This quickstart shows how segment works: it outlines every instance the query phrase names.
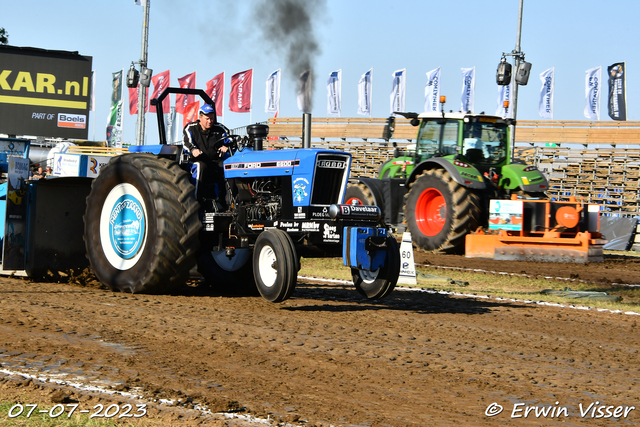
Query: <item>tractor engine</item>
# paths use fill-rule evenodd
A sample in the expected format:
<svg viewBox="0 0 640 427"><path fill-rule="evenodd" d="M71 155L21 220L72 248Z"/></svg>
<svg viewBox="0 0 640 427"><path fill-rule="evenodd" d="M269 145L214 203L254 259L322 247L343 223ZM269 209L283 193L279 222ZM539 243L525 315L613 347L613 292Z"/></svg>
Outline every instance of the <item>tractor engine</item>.
<svg viewBox="0 0 640 427"><path fill-rule="evenodd" d="M236 184L238 191L238 200L242 201L242 205L245 211L246 219L250 221L263 220L273 221L281 218L282 204L282 198L281 200L282 188L281 177L264 177L245 180L236 180Z"/></svg>

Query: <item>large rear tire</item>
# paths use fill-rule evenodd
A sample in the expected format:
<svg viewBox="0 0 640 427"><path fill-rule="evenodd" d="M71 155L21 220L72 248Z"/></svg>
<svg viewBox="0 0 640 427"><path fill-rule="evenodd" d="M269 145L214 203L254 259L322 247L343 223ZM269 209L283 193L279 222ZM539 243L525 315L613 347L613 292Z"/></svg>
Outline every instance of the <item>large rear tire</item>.
<svg viewBox="0 0 640 427"><path fill-rule="evenodd" d="M387 238L387 251L384 265L375 271L363 270L352 268L352 278L357 291L363 296L369 299L379 299L383 298L393 291L397 282L400 270L400 255L398 243L392 235Z"/></svg>
<svg viewBox="0 0 640 427"><path fill-rule="evenodd" d="M375 204L375 200L370 189L363 183L359 183L355 185L349 185L345 191L344 204L367 205L371 206Z"/></svg>
<svg viewBox="0 0 640 427"><path fill-rule="evenodd" d="M455 182L449 173L442 169L423 171L411 185L408 193L405 197L405 217L414 242L419 247L426 250L448 253L464 253L465 236L478 227L481 215L481 201L479 195Z"/></svg>
<svg viewBox="0 0 640 427"><path fill-rule="evenodd" d="M84 217L85 227L84 237L87 253L93 272L101 282L112 290L135 293L166 293L185 283L194 264L199 244L198 234L201 226L198 216L199 206L194 197L194 188L190 183L187 175L176 162L143 153L134 153L115 157L102 169L100 174L93 182Z"/></svg>
<svg viewBox="0 0 640 427"><path fill-rule="evenodd" d="M287 233L278 229L271 229L263 232L259 235L254 246L253 261L253 266L256 285L263 298L271 302L282 302L291 296L295 288L299 266L293 243Z"/></svg>

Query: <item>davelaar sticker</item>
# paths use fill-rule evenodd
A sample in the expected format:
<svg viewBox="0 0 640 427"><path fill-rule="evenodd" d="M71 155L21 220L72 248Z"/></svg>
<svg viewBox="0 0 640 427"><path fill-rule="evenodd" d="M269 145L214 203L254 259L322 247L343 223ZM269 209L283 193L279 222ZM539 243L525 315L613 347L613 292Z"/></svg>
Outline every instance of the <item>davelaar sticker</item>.
<svg viewBox="0 0 640 427"><path fill-rule="evenodd" d="M125 194L119 198L113 207L111 212L109 224L110 239L112 247L117 254L124 259L129 259L135 256L141 247L144 236L145 221L143 209L139 202L129 194Z"/></svg>

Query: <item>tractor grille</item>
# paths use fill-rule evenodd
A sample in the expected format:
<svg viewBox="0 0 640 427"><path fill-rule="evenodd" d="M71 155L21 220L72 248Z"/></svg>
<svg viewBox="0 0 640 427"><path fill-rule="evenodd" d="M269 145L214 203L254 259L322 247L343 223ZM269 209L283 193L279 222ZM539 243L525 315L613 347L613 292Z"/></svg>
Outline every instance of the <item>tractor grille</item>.
<svg viewBox="0 0 640 427"><path fill-rule="evenodd" d="M339 203L344 190L348 176L348 170L350 157L348 155L334 154L318 154L316 161L314 175L314 180L311 201L311 205L327 205Z"/></svg>

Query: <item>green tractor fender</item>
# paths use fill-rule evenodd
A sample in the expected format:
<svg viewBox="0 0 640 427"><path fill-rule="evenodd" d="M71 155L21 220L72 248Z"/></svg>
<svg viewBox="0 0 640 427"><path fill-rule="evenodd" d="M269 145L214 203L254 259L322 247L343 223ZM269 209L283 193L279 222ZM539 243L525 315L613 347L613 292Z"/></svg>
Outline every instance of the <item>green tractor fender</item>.
<svg viewBox="0 0 640 427"><path fill-rule="evenodd" d="M480 172L473 165L460 161L443 157L436 157L424 161L414 167L406 182L407 186L413 182L423 171L433 169L444 169L450 174L454 181L463 186L471 189L484 190L486 185Z"/></svg>
<svg viewBox="0 0 640 427"><path fill-rule="evenodd" d="M378 174L379 178L403 178L409 175L413 169L414 165L414 161L413 157L409 156L399 156L401 157L394 158L387 161L380 166Z"/></svg>
<svg viewBox="0 0 640 427"><path fill-rule="evenodd" d="M527 193L538 193L548 191L548 182L544 175L534 166L523 164L510 164L502 167L501 172L501 176L499 184L501 188L512 190L519 189Z"/></svg>

